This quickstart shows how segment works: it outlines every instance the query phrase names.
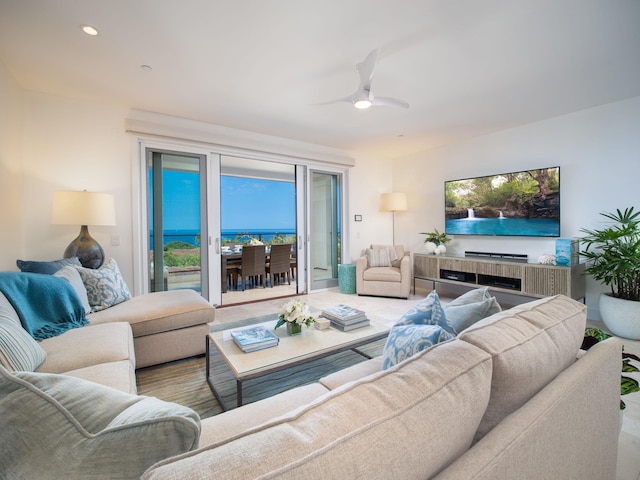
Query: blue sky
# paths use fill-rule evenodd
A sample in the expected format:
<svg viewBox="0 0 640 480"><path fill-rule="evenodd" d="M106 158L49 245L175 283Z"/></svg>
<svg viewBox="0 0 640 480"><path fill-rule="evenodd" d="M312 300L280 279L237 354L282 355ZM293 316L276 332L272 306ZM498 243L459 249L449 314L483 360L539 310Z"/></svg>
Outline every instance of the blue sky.
<svg viewBox="0 0 640 480"><path fill-rule="evenodd" d="M244 230L257 229L295 229L295 183L238 177L221 176L221 224L223 230L232 229Z"/></svg>
<svg viewBox="0 0 640 480"><path fill-rule="evenodd" d="M295 188L294 183L238 177L221 176L221 229L247 231L254 229L295 229ZM199 176L195 173L166 170L164 174L164 198L165 230L199 230Z"/></svg>

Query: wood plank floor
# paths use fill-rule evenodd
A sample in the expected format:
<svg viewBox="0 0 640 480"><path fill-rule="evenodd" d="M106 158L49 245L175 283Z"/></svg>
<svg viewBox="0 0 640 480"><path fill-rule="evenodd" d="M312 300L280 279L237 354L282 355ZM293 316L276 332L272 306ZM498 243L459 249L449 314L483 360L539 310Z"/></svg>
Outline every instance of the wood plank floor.
<svg viewBox="0 0 640 480"><path fill-rule="evenodd" d="M136 370L138 394L156 397L163 400L178 403L193 409L204 419L222 412L222 409L213 395L206 380L204 355ZM245 382L243 388L244 403L249 403L301 385L312 383L328 374L365 360L364 357L352 351L347 351ZM215 384L230 409L236 405L236 384L234 376L214 349L212 349L211 360L211 367ZM372 357L381 354L385 340L381 340L358 348Z"/></svg>

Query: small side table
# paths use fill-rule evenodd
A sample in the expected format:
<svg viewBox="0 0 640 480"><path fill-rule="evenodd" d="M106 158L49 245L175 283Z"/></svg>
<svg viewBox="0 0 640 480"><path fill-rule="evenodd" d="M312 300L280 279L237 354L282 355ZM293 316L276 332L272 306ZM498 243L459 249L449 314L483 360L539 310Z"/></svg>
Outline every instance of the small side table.
<svg viewBox="0 0 640 480"><path fill-rule="evenodd" d="M338 280L340 293L349 294L356 294L356 264L338 264Z"/></svg>

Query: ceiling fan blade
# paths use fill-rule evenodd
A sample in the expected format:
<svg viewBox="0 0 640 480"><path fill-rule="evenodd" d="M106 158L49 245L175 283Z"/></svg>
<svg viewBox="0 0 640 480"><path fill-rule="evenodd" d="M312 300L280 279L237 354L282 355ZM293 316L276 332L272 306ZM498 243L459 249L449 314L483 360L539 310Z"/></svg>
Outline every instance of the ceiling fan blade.
<svg viewBox="0 0 640 480"><path fill-rule="evenodd" d="M332 100L325 102L313 104L317 106L326 105L327 105L335 103L344 102L352 103L356 101L360 96L361 94L360 90L357 91L348 96L337 99Z"/></svg>
<svg viewBox="0 0 640 480"><path fill-rule="evenodd" d="M392 98L386 97L382 97L374 96L372 103L375 106L390 106L402 108L409 108L409 104L403 100Z"/></svg>
<svg viewBox="0 0 640 480"><path fill-rule="evenodd" d="M371 82L373 74L377 61L379 53L379 49L375 49L361 62L356 65L356 69L360 76L360 89L369 91L371 88Z"/></svg>

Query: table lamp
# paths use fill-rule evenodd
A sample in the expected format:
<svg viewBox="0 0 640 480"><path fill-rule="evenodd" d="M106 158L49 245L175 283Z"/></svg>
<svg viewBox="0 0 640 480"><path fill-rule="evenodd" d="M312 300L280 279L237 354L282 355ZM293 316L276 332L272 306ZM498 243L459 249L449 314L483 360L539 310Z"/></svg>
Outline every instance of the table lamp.
<svg viewBox="0 0 640 480"><path fill-rule="evenodd" d="M79 236L69 244L64 253L64 258L69 258L77 256L83 267L97 269L104 263L104 251L97 241L90 236L87 225L102 226L115 226L115 205L114 196L110 194L81 191L58 191L54 193L51 218L51 223L58 225L81 225Z"/></svg>

